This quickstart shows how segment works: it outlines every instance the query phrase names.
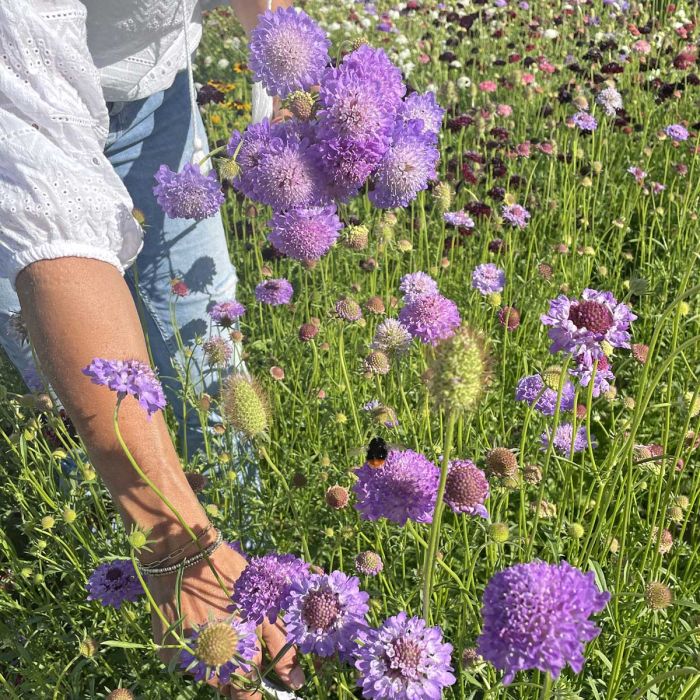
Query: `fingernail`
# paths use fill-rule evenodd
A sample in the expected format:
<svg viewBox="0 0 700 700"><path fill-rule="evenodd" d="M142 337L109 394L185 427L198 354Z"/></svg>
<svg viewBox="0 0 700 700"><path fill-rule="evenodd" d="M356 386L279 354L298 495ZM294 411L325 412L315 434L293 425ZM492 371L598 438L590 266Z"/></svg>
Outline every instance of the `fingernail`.
<svg viewBox="0 0 700 700"><path fill-rule="evenodd" d="M303 670L300 666L296 666L291 670L289 678L291 689L297 690L301 688L305 683L305 675Z"/></svg>

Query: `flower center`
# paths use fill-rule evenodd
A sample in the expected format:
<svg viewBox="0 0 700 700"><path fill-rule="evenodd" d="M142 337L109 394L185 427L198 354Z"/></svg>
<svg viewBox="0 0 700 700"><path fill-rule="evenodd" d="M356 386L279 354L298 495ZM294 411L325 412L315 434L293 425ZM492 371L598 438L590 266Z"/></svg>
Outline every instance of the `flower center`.
<svg viewBox="0 0 700 700"><path fill-rule="evenodd" d="M466 505L475 505L480 504L483 498L483 490L481 486L471 474L465 470L457 470L447 476L446 492L449 498L458 503Z"/></svg>
<svg viewBox="0 0 700 700"><path fill-rule="evenodd" d="M112 567L107 571L106 576L107 580L112 581L116 581L122 577L122 572L120 568L116 567Z"/></svg>
<svg viewBox="0 0 700 700"><path fill-rule="evenodd" d="M337 594L331 591L313 591L307 597L303 605L302 612L302 618L308 627L315 630L327 631L333 626L340 614L340 607Z"/></svg>
<svg viewBox="0 0 700 700"><path fill-rule="evenodd" d="M582 301L575 305L572 305L569 312L569 318L574 324L579 329L585 328L592 333L603 334L607 332L613 325L613 316L611 312L604 304L593 301Z"/></svg>
<svg viewBox="0 0 700 700"><path fill-rule="evenodd" d="M390 659L390 667L394 674L392 674L408 678L416 678L418 674L418 669L421 659L421 648L415 641L404 638L397 638L392 644L393 655Z"/></svg>

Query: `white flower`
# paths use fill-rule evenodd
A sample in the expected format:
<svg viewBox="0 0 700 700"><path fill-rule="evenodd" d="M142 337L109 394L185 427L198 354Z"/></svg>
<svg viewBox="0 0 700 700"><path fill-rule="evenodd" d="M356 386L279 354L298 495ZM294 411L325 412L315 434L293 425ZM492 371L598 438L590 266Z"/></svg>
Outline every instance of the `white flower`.
<svg viewBox="0 0 700 700"><path fill-rule="evenodd" d="M469 77L465 76L461 76L457 79L456 84L459 89L463 90L471 86L471 81Z"/></svg>
<svg viewBox="0 0 700 700"><path fill-rule="evenodd" d="M549 40L553 40L558 38L559 37L559 33L556 29L550 28L543 33L544 38Z"/></svg>
<svg viewBox="0 0 700 700"><path fill-rule="evenodd" d="M228 60L224 58L217 60L217 67L220 69L226 69L230 64Z"/></svg>

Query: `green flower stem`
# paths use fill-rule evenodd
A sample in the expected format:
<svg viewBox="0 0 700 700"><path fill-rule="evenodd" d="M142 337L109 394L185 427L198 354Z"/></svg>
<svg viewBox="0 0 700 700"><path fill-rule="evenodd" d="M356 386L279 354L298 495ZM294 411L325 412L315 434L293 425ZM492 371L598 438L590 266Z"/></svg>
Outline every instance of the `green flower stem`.
<svg viewBox="0 0 700 700"><path fill-rule="evenodd" d="M447 416L447 425L445 433L442 460L440 467L440 476L428 547L425 558L423 577L423 616L428 625L430 621L430 607L432 594L434 567L439 541L439 536L443 507L443 499L445 490L456 417L451 411Z"/></svg>

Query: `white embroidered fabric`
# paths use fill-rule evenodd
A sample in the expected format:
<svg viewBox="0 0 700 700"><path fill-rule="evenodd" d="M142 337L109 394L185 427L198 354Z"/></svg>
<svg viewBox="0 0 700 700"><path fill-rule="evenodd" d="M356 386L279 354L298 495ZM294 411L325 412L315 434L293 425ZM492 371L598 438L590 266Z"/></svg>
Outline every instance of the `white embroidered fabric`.
<svg viewBox="0 0 700 700"><path fill-rule="evenodd" d="M20 270L38 260L69 256L82 256L107 261L122 271L132 263L141 247L143 233L131 214L133 206L129 194L103 154L109 123L105 102L138 100L170 86L176 74L187 65L186 46L194 51L201 36L200 3L194 0L1 0L0 5L0 275L13 281ZM185 38L183 16L190 19Z"/></svg>

